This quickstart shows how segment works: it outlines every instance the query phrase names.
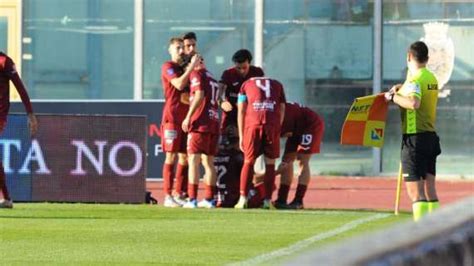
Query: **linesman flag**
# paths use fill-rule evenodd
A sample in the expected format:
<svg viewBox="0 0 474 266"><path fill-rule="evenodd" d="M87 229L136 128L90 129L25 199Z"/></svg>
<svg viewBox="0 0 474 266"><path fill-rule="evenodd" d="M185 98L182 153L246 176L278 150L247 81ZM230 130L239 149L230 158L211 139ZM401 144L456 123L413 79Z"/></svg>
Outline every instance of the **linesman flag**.
<svg viewBox="0 0 474 266"><path fill-rule="evenodd" d="M341 144L366 146L375 147L382 147L384 142L385 124L388 107L388 103L385 101L383 92L380 94L361 97L355 99L348 113L341 132Z"/></svg>

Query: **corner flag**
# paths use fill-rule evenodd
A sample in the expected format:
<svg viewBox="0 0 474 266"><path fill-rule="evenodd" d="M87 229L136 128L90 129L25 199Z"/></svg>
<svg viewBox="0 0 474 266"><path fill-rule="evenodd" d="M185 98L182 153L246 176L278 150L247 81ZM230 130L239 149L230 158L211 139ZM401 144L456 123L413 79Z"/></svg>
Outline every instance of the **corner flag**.
<svg viewBox="0 0 474 266"><path fill-rule="evenodd" d="M385 122L388 109L388 103L385 101L383 93L379 94L356 98L353 103L348 113L341 132L341 144L366 146L377 147L382 147L384 142Z"/></svg>

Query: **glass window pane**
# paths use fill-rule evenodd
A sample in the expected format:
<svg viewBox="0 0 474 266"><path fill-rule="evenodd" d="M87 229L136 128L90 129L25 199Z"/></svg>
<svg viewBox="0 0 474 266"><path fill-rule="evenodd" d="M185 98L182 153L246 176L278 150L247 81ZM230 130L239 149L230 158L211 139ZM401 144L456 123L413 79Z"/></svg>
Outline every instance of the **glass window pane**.
<svg viewBox="0 0 474 266"><path fill-rule="evenodd" d="M254 1L223 1L201 0L145 0L144 51L144 98L149 99L163 98L163 94L161 82L161 65L170 58L167 50L169 39L174 36L180 36L186 32L193 31L197 34L198 42L198 51L202 54L206 61L207 68L213 73L217 80L223 71L232 65L231 57L236 50L246 48L253 51Z"/></svg>
<svg viewBox="0 0 474 266"><path fill-rule="evenodd" d="M122 99L133 98L133 27L134 17L133 0L71 0L67 1L55 0L25 0L23 6L23 37L31 41L23 43L23 54L32 55L23 58L23 75L27 83L32 98L39 99Z"/></svg>
<svg viewBox="0 0 474 266"><path fill-rule="evenodd" d="M310 107L325 119L325 131L322 150L311 162L312 173L347 175L364 175L372 173L372 152L370 148L340 145L340 132L348 110L354 98L372 93L372 16L368 1L277 0L265 3L264 56L264 68L268 76L278 79L283 83L288 100L300 102Z"/></svg>
<svg viewBox="0 0 474 266"><path fill-rule="evenodd" d="M8 50L7 44L8 36L8 19L5 17L0 17L0 51L4 51L6 53Z"/></svg>

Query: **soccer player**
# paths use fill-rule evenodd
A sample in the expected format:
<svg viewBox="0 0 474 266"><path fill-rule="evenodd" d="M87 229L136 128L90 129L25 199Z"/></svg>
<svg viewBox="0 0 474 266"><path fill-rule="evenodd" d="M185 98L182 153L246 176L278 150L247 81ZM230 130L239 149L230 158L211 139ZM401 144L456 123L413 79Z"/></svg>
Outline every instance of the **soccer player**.
<svg viewBox="0 0 474 266"><path fill-rule="evenodd" d="M188 132L188 140L187 147L189 170L189 181L188 192L189 198L187 203L182 207L189 208L203 207L206 208L215 208L215 202L214 197L216 194L216 172L214 166L214 157L217 152L219 133L219 122L218 105L219 87L217 82L206 69L202 61L195 68L190 77L191 102L189 110L182 124L182 128L184 132ZM204 168L205 198L197 204L197 195L200 172L200 163Z"/></svg>
<svg viewBox="0 0 474 266"><path fill-rule="evenodd" d="M180 63L181 67L186 68L190 62L192 58L197 52L197 38L195 32L189 32L182 35L183 45L183 53L181 57ZM186 165L177 169L175 192L176 196L174 198L177 203L183 204L187 201L184 200L188 197L187 193L188 185L188 167L186 162ZM189 92L189 85L184 89Z"/></svg>
<svg viewBox="0 0 474 266"><path fill-rule="evenodd" d="M248 187L249 183L253 177L253 169L256 158L263 153L265 162L265 174L264 178L265 196L263 207L268 209L274 208L271 201L272 195L272 190L275 180L275 159L279 157L280 145L279 141L281 126L284 117L286 100L282 84L276 80L263 77L256 77L248 80L242 86L238 98L238 115L239 147L244 153L244 165L241 173L240 186L240 196L239 201L234 208L246 208L248 201Z"/></svg>
<svg viewBox="0 0 474 266"><path fill-rule="evenodd" d="M10 103L10 81L13 83L17 90L28 114L28 123L31 136L34 136L38 128L38 123L33 111L28 94L20 77L16 70L13 60L4 53L0 51L0 135L6 127ZM13 208L13 203L6 184L6 178L3 166L0 160L0 188L4 198L0 202L0 208Z"/></svg>
<svg viewBox="0 0 474 266"><path fill-rule="evenodd" d="M402 126L402 133L401 158L402 168L408 195L412 201L413 217L416 222L425 214L439 207L438 199L435 185L436 173L436 158L441 153L439 136L435 132L436 113L438 94L438 83L436 77L426 67L428 60L428 48L425 43L418 41L411 44L408 50L407 57L407 63L408 69L407 78L404 84L398 84L393 86L390 91L385 93L386 101L394 103L400 107Z"/></svg>
<svg viewBox="0 0 474 266"><path fill-rule="evenodd" d="M244 160L242 151L239 150L238 130L236 126L230 125L222 132L220 141L219 150L214 160L214 164L217 175L217 207L222 207L227 208L234 207L238 201L240 196L239 187L240 189L240 175ZM262 206L265 192L263 186L263 176L254 176L254 180L257 180L256 185L250 183L248 195L248 208L258 208Z"/></svg>
<svg viewBox="0 0 474 266"><path fill-rule="evenodd" d="M278 197L275 203L275 207L281 209L304 209L303 201L311 176L309 162L312 154L320 152L320 146L324 131L324 123L320 116L315 112L308 108L295 103L286 103L284 122L283 121L281 132L281 137L287 137L284 154L282 158L282 162L277 170L277 174L281 174L281 180L278 192ZM294 199L289 205L286 205L290 187L293 179L293 164L296 159L299 168L298 175L298 184Z"/></svg>
<svg viewBox="0 0 474 266"><path fill-rule="evenodd" d="M223 109L221 124L221 129L225 129L229 125L233 125L237 128L237 97L242 84L249 79L253 77L263 77L264 73L262 68L251 65L252 57L251 52L245 49L242 49L235 52L232 59L234 66L224 71L222 74L220 82L223 86L224 91L223 100L219 106Z"/></svg>
<svg viewBox="0 0 474 266"><path fill-rule="evenodd" d="M165 102L161 124L162 136L162 145L163 149L166 154L163 170L163 178L164 182L163 187L165 195L164 202L164 207L179 207L183 203L172 197L172 190L174 175L174 165L178 156L178 162L176 174L178 183L183 177L187 171L186 140L186 134L182 130L181 125L189 109L189 88L188 90L189 77L196 64L200 59L199 55L194 55L186 69L183 70L180 65L184 51L184 47L182 39L178 38L171 38L168 50L172 60L165 62L162 66L161 76L164 92ZM181 187L177 184L176 191L181 191Z"/></svg>

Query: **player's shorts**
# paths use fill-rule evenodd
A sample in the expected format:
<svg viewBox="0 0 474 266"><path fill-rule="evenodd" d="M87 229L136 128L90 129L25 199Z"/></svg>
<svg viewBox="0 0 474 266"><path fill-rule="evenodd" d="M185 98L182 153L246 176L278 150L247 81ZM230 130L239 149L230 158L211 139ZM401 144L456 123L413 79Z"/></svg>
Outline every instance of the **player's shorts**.
<svg viewBox="0 0 474 266"><path fill-rule="evenodd" d="M440 142L439 138L435 132L423 132L425 133L409 134L404 134L402 140L401 157L403 173L406 181L419 181L425 178L427 173L434 175L436 175L436 159L439 154L441 154Z"/></svg>
<svg viewBox="0 0 474 266"><path fill-rule="evenodd" d="M256 126L246 127L244 130L243 140L244 158L245 161L255 161L257 157L262 154L266 157L271 159L275 159L279 157L280 147L280 129L272 126L265 125Z"/></svg>
<svg viewBox="0 0 474 266"><path fill-rule="evenodd" d="M324 132L324 122L319 118L318 121L310 126L303 134L299 135L295 135L288 138L285 145L285 149L284 153L286 154L295 152L303 154L311 154L320 153L320 147Z"/></svg>
<svg viewBox="0 0 474 266"><path fill-rule="evenodd" d="M188 134L187 145L187 154L204 154L210 156L215 156L217 153L218 145L218 141L219 137L218 134L214 134L206 132L191 132Z"/></svg>
<svg viewBox="0 0 474 266"><path fill-rule="evenodd" d="M186 142L187 134L182 130L181 125L170 123L166 123L161 125L161 137L163 150L164 152L181 153L186 153Z"/></svg>

